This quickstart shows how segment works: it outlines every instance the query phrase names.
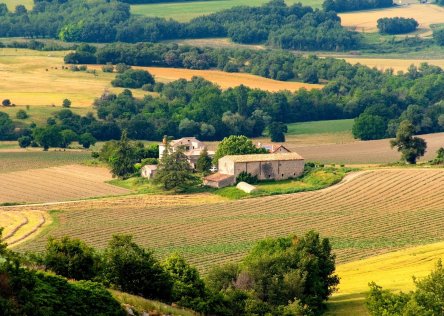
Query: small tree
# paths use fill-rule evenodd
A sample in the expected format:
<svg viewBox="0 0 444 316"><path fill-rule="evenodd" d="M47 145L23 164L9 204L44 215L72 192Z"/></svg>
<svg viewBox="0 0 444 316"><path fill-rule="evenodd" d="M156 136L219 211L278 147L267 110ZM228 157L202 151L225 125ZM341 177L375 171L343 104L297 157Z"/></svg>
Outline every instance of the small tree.
<svg viewBox="0 0 444 316"><path fill-rule="evenodd" d="M287 126L284 124L280 122L272 122L269 126L269 131L270 137L272 142L285 142L285 134L288 130Z"/></svg>
<svg viewBox="0 0 444 316"><path fill-rule="evenodd" d="M77 140L78 136L75 132L69 129L61 131L61 133L63 140L61 146L63 148L67 148L73 141Z"/></svg>
<svg viewBox="0 0 444 316"><path fill-rule="evenodd" d="M120 63L115 66L115 69L117 73L122 73L129 69L131 69L131 66L127 65L124 63Z"/></svg>
<svg viewBox="0 0 444 316"><path fill-rule="evenodd" d="M63 137L58 127L54 126L48 126L44 128L38 128L34 129L33 133L33 137L36 143L37 143L44 148L44 151L46 151L51 147L58 147L62 146L63 142Z"/></svg>
<svg viewBox="0 0 444 316"><path fill-rule="evenodd" d="M173 190L177 192L184 191L198 184L199 180L192 172L192 168L186 156L181 148L176 149L176 151L172 152L168 144L159 162L157 172L154 178L154 182L161 185L166 190Z"/></svg>
<svg viewBox="0 0 444 316"><path fill-rule="evenodd" d="M132 145L128 139L126 129L122 133L121 139L117 143L115 149L110 157L108 162L111 167L111 171L114 176L121 178L126 178L135 172L134 165L135 161L134 156L134 151Z"/></svg>
<svg viewBox="0 0 444 316"><path fill-rule="evenodd" d="M11 106L11 101L9 99L5 99L2 101L2 105L6 107L7 106Z"/></svg>
<svg viewBox="0 0 444 316"><path fill-rule="evenodd" d="M83 133L79 138L79 144L80 144L86 149L90 148L90 146L94 145L97 141L93 136L91 133Z"/></svg>
<svg viewBox="0 0 444 316"><path fill-rule="evenodd" d="M64 99L62 103L62 106L65 108L70 108L71 104L71 101L68 99Z"/></svg>
<svg viewBox="0 0 444 316"><path fill-rule="evenodd" d="M416 164L417 159L425 154L427 145L424 139L417 137L413 137L415 131L415 127L411 122L406 120L401 123L396 134L396 139L390 141L391 146L392 148L397 147L397 149L402 155L402 159L407 162L411 164Z"/></svg>
<svg viewBox="0 0 444 316"><path fill-rule="evenodd" d="M208 154L208 151L206 147L202 150L198 159L196 163L196 170L201 173L205 175L210 173L210 170L212 166L212 160Z"/></svg>

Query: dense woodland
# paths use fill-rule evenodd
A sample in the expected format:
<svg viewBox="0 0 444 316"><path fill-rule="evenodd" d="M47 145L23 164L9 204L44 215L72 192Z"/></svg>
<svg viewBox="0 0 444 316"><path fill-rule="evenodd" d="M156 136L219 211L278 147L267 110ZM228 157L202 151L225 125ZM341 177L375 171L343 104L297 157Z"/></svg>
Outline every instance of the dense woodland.
<svg viewBox="0 0 444 316"><path fill-rule="evenodd" d="M326 11L344 12L362 10L382 8L390 7L394 5L392 0L325 0L323 3L323 9Z"/></svg>
<svg viewBox="0 0 444 316"><path fill-rule="evenodd" d="M89 1L81 0L69 1L37 1L30 12L23 6L18 6L14 12L9 12L5 4L0 7L0 37L38 37L59 38L68 42L137 42L146 41L155 42L163 40L186 38L229 37L235 42L244 43L267 43L275 47L305 50L341 50L353 48L358 44L358 35L341 27L339 18L336 13L317 10L299 4L287 6L283 0L275 0L260 7L237 7L209 15L196 18L186 24L172 20L135 16L131 16L129 4L99 0Z"/></svg>

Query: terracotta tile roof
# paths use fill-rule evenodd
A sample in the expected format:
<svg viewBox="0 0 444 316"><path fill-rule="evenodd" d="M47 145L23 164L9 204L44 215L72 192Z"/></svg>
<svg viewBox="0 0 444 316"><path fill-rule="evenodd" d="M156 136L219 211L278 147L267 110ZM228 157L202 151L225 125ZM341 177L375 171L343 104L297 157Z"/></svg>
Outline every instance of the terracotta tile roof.
<svg viewBox="0 0 444 316"><path fill-rule="evenodd" d="M286 148L286 147L282 145L279 145L275 147L273 146L271 151L269 152L274 153L277 151L282 148L286 150L288 152L292 152Z"/></svg>
<svg viewBox="0 0 444 316"><path fill-rule="evenodd" d="M218 172L216 173L215 173L205 177L204 179L208 181L212 181L217 182L234 177L233 175L223 174Z"/></svg>
<svg viewBox="0 0 444 316"><path fill-rule="evenodd" d="M304 160L304 158L298 154L293 152L288 153L278 153L262 154L240 155L230 155L222 157L220 160L227 160L235 162L249 162L272 161L283 161L300 160Z"/></svg>

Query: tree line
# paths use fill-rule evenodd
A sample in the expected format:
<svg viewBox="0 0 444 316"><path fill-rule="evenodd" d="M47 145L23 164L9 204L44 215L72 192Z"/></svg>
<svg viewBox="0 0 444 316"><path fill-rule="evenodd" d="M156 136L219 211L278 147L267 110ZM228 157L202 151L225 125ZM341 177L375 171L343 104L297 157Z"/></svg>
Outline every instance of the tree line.
<svg viewBox="0 0 444 316"><path fill-rule="evenodd" d="M100 315L126 315L123 309L105 288L106 287L191 309L203 315L288 315L321 315L325 308L325 302L339 284L339 279L335 274L335 260L329 240L320 237L318 233L312 231L300 237L292 236L260 241L249 252L241 262L212 267L205 279L180 254L174 253L160 261L154 252L137 244L130 235L114 235L104 251L98 251L81 240L64 237L59 239L49 238L44 252L21 256L7 249L5 244L1 243L0 258L0 271L5 280L0 291L0 309L8 315Z"/></svg>
<svg viewBox="0 0 444 316"><path fill-rule="evenodd" d="M160 18L136 16L131 15L129 3L101 0L89 1L81 0L55 1L37 1L30 12L21 4L11 13L5 5L0 5L0 36L4 37L57 38L69 42L155 42L172 39L219 37L229 37L234 41L240 43L266 43L276 47L305 50L342 50L356 47L359 39L357 34L347 30L340 25L340 20L336 13L317 10L297 4L288 7L283 0L274 0L260 7L241 6L197 18L185 23Z"/></svg>
<svg viewBox="0 0 444 316"><path fill-rule="evenodd" d="M382 8L390 7L394 5L392 0L325 0L322 6L325 11L345 12L352 11L364 10Z"/></svg>

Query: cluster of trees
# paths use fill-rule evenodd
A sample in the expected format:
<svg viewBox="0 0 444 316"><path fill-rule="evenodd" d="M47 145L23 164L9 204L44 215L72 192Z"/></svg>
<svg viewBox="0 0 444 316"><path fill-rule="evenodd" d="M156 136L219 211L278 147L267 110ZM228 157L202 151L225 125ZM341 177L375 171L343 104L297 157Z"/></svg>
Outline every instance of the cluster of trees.
<svg viewBox="0 0 444 316"><path fill-rule="evenodd" d="M380 33L385 34L392 34L390 35L399 34L403 34L412 32L416 30L419 25L417 21L412 18L395 17L393 18L381 18L377 20L377 27Z"/></svg>
<svg viewBox="0 0 444 316"><path fill-rule="evenodd" d="M2 277L0 295L0 310L3 315L99 315L122 316L127 315L118 302L113 298L104 285L82 278L82 281L74 282L68 282L66 278L36 270L26 267L27 260L23 260L19 255L7 249L6 244L0 243L0 273ZM90 269L89 262L82 261L83 265L81 269ZM60 256L53 262L56 263L64 258ZM0 227L0 237L2 230ZM76 268L80 268L77 264Z"/></svg>
<svg viewBox="0 0 444 316"><path fill-rule="evenodd" d="M325 0L323 3L323 9L326 11L344 12L362 10L381 8L390 7L394 5L392 0Z"/></svg>
<svg viewBox="0 0 444 316"><path fill-rule="evenodd" d="M44 252L28 256L26 262L30 265L76 281L69 284L63 277L51 276L25 268L21 268L21 283L10 283L19 285L31 283L25 280L31 274L57 279L58 283L87 288L91 292L91 297L86 297L86 290L67 304L70 308L74 302L79 306L73 306L68 314L77 315L76 311L83 310L83 315L92 314L121 315L121 310L102 285L147 298L176 304L206 315L289 315L320 315L325 308L324 304L339 283L339 279L335 274L335 259L328 239L324 239L312 231L301 237L292 236L275 239L267 239L258 243L240 263L217 266L210 270L207 277L203 279L195 268L188 264L183 257L175 253L160 262L152 250L142 248L128 235L114 235L105 250L100 252L79 240L66 237L58 239L50 238ZM53 284L47 284L45 298L54 294ZM32 314L45 308L40 305L27 305L27 308L35 307ZM11 292L0 291L0 308L4 298ZM22 300L11 305L13 297L6 297L12 308L16 305L21 306ZM61 291L59 299L71 294L69 291ZM1 272L8 265L0 261ZM39 294L31 291L26 293L28 297ZM97 300L96 305L88 305L92 299ZM110 304L106 307L102 306L105 302ZM50 300L47 305L52 306Z"/></svg>
<svg viewBox="0 0 444 316"><path fill-rule="evenodd" d="M441 46L444 46L444 29L434 29L433 32L433 38L436 43Z"/></svg>
<svg viewBox="0 0 444 316"><path fill-rule="evenodd" d="M405 315L427 316L430 315L440 315L444 309L444 294L442 285L444 281L444 269L440 260L434 269L429 275L424 278L419 280L414 278L415 290L408 293L395 293L384 289L373 282L370 285L370 292L366 304L370 313L375 316L384 315L390 316Z"/></svg>
<svg viewBox="0 0 444 316"><path fill-rule="evenodd" d="M83 0L74 0L70 1L37 1L30 12L20 4L13 13L4 5L0 7L0 37L44 37L57 38L69 42L141 42L146 41L155 42L163 40L184 38L229 37L235 42L244 43L267 43L276 47L305 50L317 49L326 50L341 50L355 47L358 43L357 34L347 30L341 26L339 17L333 12L326 12L299 5L287 6L283 0L274 0L262 7L237 7L209 15L196 18L189 22L182 23L172 20L131 15L129 4L115 1L97 0L91 2Z"/></svg>
<svg viewBox="0 0 444 316"><path fill-rule="evenodd" d="M111 83L114 87L137 88L141 88L145 85L154 85L155 81L152 75L148 71L128 69L120 73L118 73L116 77Z"/></svg>

